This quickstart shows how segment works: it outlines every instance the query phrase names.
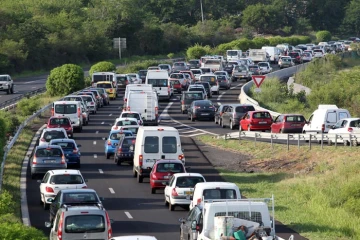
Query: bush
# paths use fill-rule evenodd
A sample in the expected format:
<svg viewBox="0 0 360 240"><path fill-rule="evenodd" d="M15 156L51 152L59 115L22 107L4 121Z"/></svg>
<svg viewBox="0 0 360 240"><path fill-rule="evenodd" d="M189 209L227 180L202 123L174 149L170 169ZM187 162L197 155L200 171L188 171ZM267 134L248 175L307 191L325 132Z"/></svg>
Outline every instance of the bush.
<svg viewBox="0 0 360 240"><path fill-rule="evenodd" d="M3 222L1 223L0 224L0 230L1 228L0 235L0 239L23 240L45 240L47 239L42 232L42 231L32 227L28 227L18 222Z"/></svg>
<svg viewBox="0 0 360 240"><path fill-rule="evenodd" d="M325 30L323 31L318 31L316 34L316 38L318 42L327 42L331 40L331 36L332 37L330 32Z"/></svg>
<svg viewBox="0 0 360 240"><path fill-rule="evenodd" d="M188 59L200 59L200 57L206 55L208 52L209 48L207 48L198 44L196 44L193 46L188 48L186 52L186 54Z"/></svg>
<svg viewBox="0 0 360 240"><path fill-rule="evenodd" d="M4 153L3 151L6 144L6 125L4 119L0 117L0 156L2 160L3 153ZM0 214L1 212L1 205L0 207ZM1 197L2 193L1 195L0 193L0 199ZM1 204L1 200L0 202Z"/></svg>
<svg viewBox="0 0 360 240"><path fill-rule="evenodd" d="M167 57L170 59L173 59L175 55L174 53L170 53L168 55L167 53Z"/></svg>
<svg viewBox="0 0 360 240"><path fill-rule="evenodd" d="M84 73L81 67L77 65L71 64L66 64L59 67L55 68L51 71L46 83L46 89L50 96L54 96L65 95L69 94L84 88L85 86Z"/></svg>
<svg viewBox="0 0 360 240"><path fill-rule="evenodd" d="M1 118L4 122L5 126L5 134L13 134L16 130L18 126L19 126L21 122L20 122L17 114L13 114L12 112L6 111L0 111L0 120Z"/></svg>
<svg viewBox="0 0 360 240"><path fill-rule="evenodd" d="M112 72L116 70L116 66L113 63L105 61L103 61L95 64L90 68L89 73L89 74L91 77L94 72Z"/></svg>
<svg viewBox="0 0 360 240"><path fill-rule="evenodd" d="M146 69L151 66L156 66L161 63L164 63L164 61L160 62L156 60L145 60L147 61L142 61L136 62L129 64L124 67L122 66L117 69L116 72L120 74L131 73L136 73L140 70Z"/></svg>
<svg viewBox="0 0 360 240"><path fill-rule="evenodd" d="M85 77L85 81L84 79L85 83L85 87L90 87L91 85L92 80L90 76Z"/></svg>
<svg viewBox="0 0 360 240"><path fill-rule="evenodd" d="M24 98L19 101L17 105L16 112L18 114L22 116L27 116L31 115L35 112L40 109L40 100L38 97L34 97L32 98Z"/></svg>

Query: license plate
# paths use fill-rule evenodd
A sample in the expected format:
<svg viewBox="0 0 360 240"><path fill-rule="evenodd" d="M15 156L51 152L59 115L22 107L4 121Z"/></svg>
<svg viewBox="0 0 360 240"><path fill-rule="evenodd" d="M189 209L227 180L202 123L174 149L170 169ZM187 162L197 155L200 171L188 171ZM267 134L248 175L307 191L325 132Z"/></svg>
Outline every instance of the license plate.
<svg viewBox="0 0 360 240"><path fill-rule="evenodd" d="M146 159L146 162L149 163L154 163L156 161L151 159Z"/></svg>
<svg viewBox="0 0 360 240"><path fill-rule="evenodd" d="M200 115L209 115L209 113L203 113Z"/></svg>
<svg viewBox="0 0 360 240"><path fill-rule="evenodd" d="M44 163L56 163L56 160L44 160Z"/></svg>
<svg viewBox="0 0 360 240"><path fill-rule="evenodd" d="M164 176L164 179L169 179L171 177L169 176Z"/></svg>
<svg viewBox="0 0 360 240"><path fill-rule="evenodd" d="M259 122L259 124L267 124L267 122Z"/></svg>
<svg viewBox="0 0 360 240"><path fill-rule="evenodd" d="M184 191L185 195L192 195L194 193L191 191L185 191L185 193Z"/></svg>
<svg viewBox="0 0 360 240"><path fill-rule="evenodd" d="M290 126L300 126L300 124L293 124Z"/></svg>

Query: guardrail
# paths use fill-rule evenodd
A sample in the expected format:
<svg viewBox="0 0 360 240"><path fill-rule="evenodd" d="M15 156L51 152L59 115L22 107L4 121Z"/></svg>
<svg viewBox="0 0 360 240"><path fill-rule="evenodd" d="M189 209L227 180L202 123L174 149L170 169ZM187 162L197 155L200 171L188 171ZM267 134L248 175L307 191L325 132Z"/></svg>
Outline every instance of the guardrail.
<svg viewBox="0 0 360 240"><path fill-rule="evenodd" d="M320 144L322 149L323 149L324 144L329 145L333 145L336 147L340 144L352 147L360 145L360 133L350 134L335 134L331 133L329 134L319 133L310 134L312 133L300 134L278 134L266 132L244 131L240 131L231 133L218 137L227 140L233 139L243 140L253 139L255 146L257 141L270 141L272 149L274 143L287 144L287 149L288 151L291 145L298 145L298 148L305 143L307 143L311 151L313 140Z"/></svg>
<svg viewBox="0 0 360 240"><path fill-rule="evenodd" d="M42 87L42 88L37 89L26 93L11 99L6 101L2 103L0 103L0 110L8 111L9 110L16 108L17 102L18 102L25 97L31 97L37 95L46 91L46 87Z"/></svg>

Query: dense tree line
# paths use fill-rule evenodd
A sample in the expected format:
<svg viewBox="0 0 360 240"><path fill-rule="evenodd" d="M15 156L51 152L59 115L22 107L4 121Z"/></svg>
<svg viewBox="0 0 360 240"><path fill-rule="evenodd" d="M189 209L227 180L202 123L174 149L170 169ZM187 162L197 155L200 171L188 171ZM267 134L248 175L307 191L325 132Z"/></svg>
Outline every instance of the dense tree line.
<svg viewBox="0 0 360 240"><path fill-rule="evenodd" d="M19 72L25 70L48 69L66 63L92 62L117 57L117 50L113 49L112 39L118 37L127 38L127 49L125 54L131 55L158 54L167 54L171 52L179 52L196 43L213 46L239 38L237 28L244 36L251 37L250 33L273 34L285 36L293 34L305 34L311 31L328 30L334 35L348 36L360 34L360 0L304 0L300 1L294 0L161 0L65 0L61 1L53 0L2 0L0 7L0 72ZM200 2L202 3L205 22L201 22Z"/></svg>

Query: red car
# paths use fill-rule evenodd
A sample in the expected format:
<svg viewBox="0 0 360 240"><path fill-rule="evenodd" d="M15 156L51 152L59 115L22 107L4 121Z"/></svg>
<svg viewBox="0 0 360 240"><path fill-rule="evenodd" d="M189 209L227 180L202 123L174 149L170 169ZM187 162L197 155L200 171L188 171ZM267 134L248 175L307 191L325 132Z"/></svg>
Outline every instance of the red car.
<svg viewBox="0 0 360 240"><path fill-rule="evenodd" d="M249 111L244 115L240 121L239 126L239 127L241 131L248 130L246 131L259 130L264 131L272 129L271 128L272 122L273 122L271 114L267 111Z"/></svg>
<svg viewBox="0 0 360 240"><path fill-rule="evenodd" d="M271 126L271 132L274 133L301 133L304 125L305 125L306 121L305 117L303 115L297 114L282 114L277 117L274 121Z"/></svg>
<svg viewBox="0 0 360 240"><path fill-rule="evenodd" d="M154 165L150 174L150 180L151 192L153 195L156 191L156 189L164 189L169 180L173 174L178 173L185 173L186 171L182 161L180 160L158 160Z"/></svg>
<svg viewBox="0 0 360 240"><path fill-rule="evenodd" d="M73 138L73 128L70 121L69 117L61 116L57 117L50 117L47 123L47 128L64 128L66 132L70 138Z"/></svg>
<svg viewBox="0 0 360 240"><path fill-rule="evenodd" d="M182 86L179 80L170 78L169 81L171 85L172 83L172 85L174 92L176 91L177 93L181 93L182 91Z"/></svg>

